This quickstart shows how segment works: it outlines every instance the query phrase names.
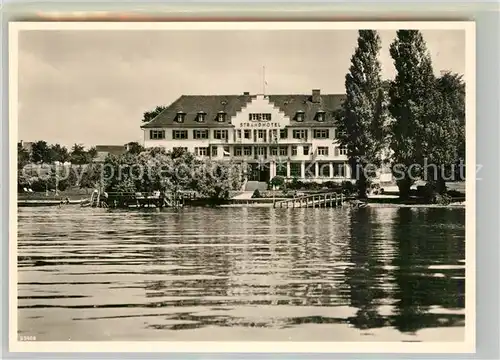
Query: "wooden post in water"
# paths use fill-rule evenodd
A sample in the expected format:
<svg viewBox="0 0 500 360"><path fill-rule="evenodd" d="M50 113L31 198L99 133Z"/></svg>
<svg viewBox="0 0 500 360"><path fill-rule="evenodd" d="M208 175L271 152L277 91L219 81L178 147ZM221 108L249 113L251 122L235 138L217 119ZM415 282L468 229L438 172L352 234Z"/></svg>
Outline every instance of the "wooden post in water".
<svg viewBox="0 0 500 360"><path fill-rule="evenodd" d="M342 194L341 192L340 201L340 206L343 206L344 196L343 192Z"/></svg>
<svg viewBox="0 0 500 360"><path fill-rule="evenodd" d="M338 204L338 195L339 194L335 193L335 206L339 205Z"/></svg>

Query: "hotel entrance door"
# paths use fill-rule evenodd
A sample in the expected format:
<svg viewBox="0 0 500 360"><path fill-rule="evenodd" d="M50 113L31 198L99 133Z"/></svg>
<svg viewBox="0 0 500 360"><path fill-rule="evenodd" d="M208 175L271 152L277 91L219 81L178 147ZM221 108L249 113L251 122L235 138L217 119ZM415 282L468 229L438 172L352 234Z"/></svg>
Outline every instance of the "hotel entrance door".
<svg viewBox="0 0 500 360"><path fill-rule="evenodd" d="M248 176L248 181L250 181L269 182L270 178L270 170L268 166L259 166L259 164L250 164L250 170Z"/></svg>

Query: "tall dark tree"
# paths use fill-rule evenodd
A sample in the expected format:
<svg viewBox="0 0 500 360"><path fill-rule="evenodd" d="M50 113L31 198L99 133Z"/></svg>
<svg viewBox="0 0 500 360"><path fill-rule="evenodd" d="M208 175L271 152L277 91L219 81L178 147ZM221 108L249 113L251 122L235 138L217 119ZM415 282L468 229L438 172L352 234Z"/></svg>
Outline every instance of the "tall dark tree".
<svg viewBox="0 0 500 360"><path fill-rule="evenodd" d="M96 147L91 147L87 152L87 160L89 164L91 162L97 157L98 153Z"/></svg>
<svg viewBox="0 0 500 360"><path fill-rule="evenodd" d="M456 159L457 165L462 166L465 162L465 98L466 94L465 89L465 84L461 75L447 71L444 71L438 79L438 87L440 92L446 101L450 106L453 114L453 118L457 120L457 135L458 137L456 147L457 147L456 152ZM464 180L464 171L460 171L459 166L455 170L460 180Z"/></svg>
<svg viewBox="0 0 500 360"><path fill-rule="evenodd" d="M88 153L85 149L83 145L79 144L74 144L72 148L70 159L72 164L82 165L84 164L88 164L91 160L89 157Z"/></svg>
<svg viewBox="0 0 500 360"><path fill-rule="evenodd" d="M69 161L70 157L69 153L66 147L62 146L59 144L55 144L50 146L50 150L54 161L58 161L62 163Z"/></svg>
<svg viewBox="0 0 500 360"><path fill-rule="evenodd" d="M346 98L339 114L338 131L339 140L342 145L347 147L347 153L352 171L356 175L358 192L359 197L366 198L368 186L375 166L380 166L381 160L380 155L385 143L387 133L386 129L388 116L386 95L381 77L381 67L378 57L381 45L380 37L375 30L360 30L356 49L351 59L351 66L345 78ZM372 169L368 168L369 163L373 165Z"/></svg>
<svg viewBox="0 0 500 360"><path fill-rule="evenodd" d="M32 144L32 161L36 163L51 163L54 161L53 158L53 154L50 147L49 146L46 141L41 140L36 142Z"/></svg>
<svg viewBox="0 0 500 360"><path fill-rule="evenodd" d="M446 180L451 178L452 174L452 166L457 162L460 143L462 133L459 116L460 111L454 103L456 95L449 93L457 88L448 85L448 79L438 78L436 81L435 88L429 89L432 99L429 104L431 109L426 120L420 136L424 147L424 156L427 161L426 178L428 189L432 190L431 194L433 200L436 194L446 194Z"/></svg>
<svg viewBox="0 0 500 360"><path fill-rule="evenodd" d="M142 122L148 122L152 120L164 110L166 109L166 106L155 106L157 107L153 110L144 112Z"/></svg>
<svg viewBox="0 0 500 360"><path fill-rule="evenodd" d="M393 169L401 199L409 198L410 189L415 180L421 177L426 152L432 145L428 142L430 129L428 125L436 113L435 93L436 79L433 73L431 60L422 35L419 30L398 30L396 38L390 47L390 53L394 61L396 72L395 80L391 84L389 92L390 100L389 110L393 120L391 124L391 147L394 165Z"/></svg>
<svg viewBox="0 0 500 360"><path fill-rule="evenodd" d="M18 143L17 150L17 158L18 170L20 170L24 168L30 161L30 152L23 147L21 143Z"/></svg>

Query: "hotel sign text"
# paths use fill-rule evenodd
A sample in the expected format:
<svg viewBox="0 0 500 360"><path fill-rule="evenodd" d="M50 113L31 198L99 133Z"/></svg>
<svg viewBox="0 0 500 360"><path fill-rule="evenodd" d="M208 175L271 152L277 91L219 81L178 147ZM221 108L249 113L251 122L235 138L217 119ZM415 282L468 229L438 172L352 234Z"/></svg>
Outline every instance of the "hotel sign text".
<svg viewBox="0 0 500 360"><path fill-rule="evenodd" d="M240 127L243 128L280 128L281 126L282 125L278 122L267 122L261 121L257 122L244 122L240 123Z"/></svg>

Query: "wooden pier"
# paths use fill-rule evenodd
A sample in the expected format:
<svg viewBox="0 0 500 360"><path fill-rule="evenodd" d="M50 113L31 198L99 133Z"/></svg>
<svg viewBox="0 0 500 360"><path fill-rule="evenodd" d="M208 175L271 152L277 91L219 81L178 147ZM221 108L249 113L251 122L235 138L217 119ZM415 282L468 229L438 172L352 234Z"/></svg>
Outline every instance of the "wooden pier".
<svg viewBox="0 0 500 360"><path fill-rule="evenodd" d="M343 206L343 203L347 200L343 193L329 192L331 193L326 193L316 194L298 197L274 202L274 207L287 208L289 207L294 208L300 208L309 207L313 208L318 207L334 207Z"/></svg>

